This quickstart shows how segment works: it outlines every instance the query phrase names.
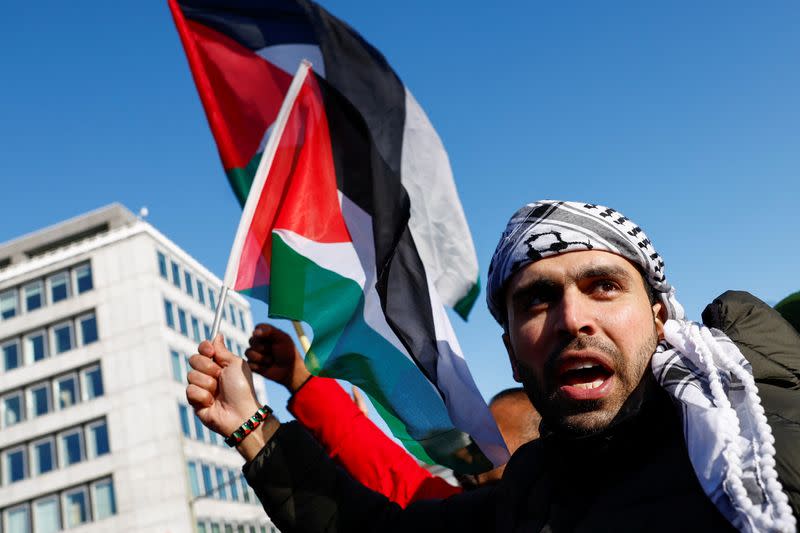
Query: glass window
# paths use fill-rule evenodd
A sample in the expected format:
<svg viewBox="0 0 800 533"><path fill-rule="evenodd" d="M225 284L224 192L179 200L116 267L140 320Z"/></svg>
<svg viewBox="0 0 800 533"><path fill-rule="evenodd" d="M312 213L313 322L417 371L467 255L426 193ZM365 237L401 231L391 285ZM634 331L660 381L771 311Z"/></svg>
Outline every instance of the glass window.
<svg viewBox="0 0 800 533"><path fill-rule="evenodd" d="M195 498L201 495L201 493L196 463L193 461L188 461L187 465L188 469L189 476L192 495Z"/></svg>
<svg viewBox="0 0 800 533"><path fill-rule="evenodd" d="M238 526L237 524L236 531L238 533L246 533L245 530L245 526L241 524L239 524Z"/></svg>
<svg viewBox="0 0 800 533"><path fill-rule="evenodd" d="M202 477L204 485L204 494L207 496L214 497L214 485L212 479L211 471L210 467L206 464L201 464L201 469Z"/></svg>
<svg viewBox="0 0 800 533"><path fill-rule="evenodd" d="M79 330L81 338L81 345L87 345L97 341L98 339L97 323L95 313L90 313L92 314L85 315L78 318Z"/></svg>
<svg viewBox="0 0 800 533"><path fill-rule="evenodd" d="M232 352L234 351L233 348L231 339L226 337L225 340L225 344L228 350Z"/></svg>
<svg viewBox="0 0 800 533"><path fill-rule="evenodd" d="M208 433L209 435L209 439L212 444L219 444L220 440L218 434L214 431L210 431L209 429Z"/></svg>
<svg viewBox="0 0 800 533"><path fill-rule="evenodd" d="M210 341L211 339L211 328L209 324L205 323L203 325L204 337L205 339Z"/></svg>
<svg viewBox="0 0 800 533"><path fill-rule="evenodd" d="M198 343L201 341L200 328L199 322L196 317L192 316L191 321L193 340Z"/></svg>
<svg viewBox="0 0 800 533"><path fill-rule="evenodd" d="M235 309L233 305L229 303L229 312L230 320L232 325L236 326L236 314Z"/></svg>
<svg viewBox="0 0 800 533"><path fill-rule="evenodd" d="M189 271L184 271L184 286L185 290L188 295L193 296L193 292L194 286L193 279Z"/></svg>
<svg viewBox="0 0 800 533"><path fill-rule="evenodd" d="M238 310L239 316L239 322L240 328L241 330L246 332L246 324L243 311L240 309Z"/></svg>
<svg viewBox="0 0 800 533"><path fill-rule="evenodd" d="M182 308L178 307L178 311L179 327L180 331L183 335L188 336L188 326L186 312Z"/></svg>
<svg viewBox="0 0 800 533"><path fill-rule="evenodd" d="M84 486L79 488L70 490L63 493L63 500L64 522L67 528L75 527L88 521L88 504L87 491Z"/></svg>
<svg viewBox="0 0 800 533"><path fill-rule="evenodd" d="M17 292L15 288L7 291L0 293L0 316L3 320L12 318L18 314L18 309Z"/></svg>
<svg viewBox="0 0 800 533"><path fill-rule="evenodd" d="M173 305L171 301L164 299L164 303L166 322L167 326L172 329L175 329L175 323L173 311Z"/></svg>
<svg viewBox="0 0 800 533"><path fill-rule="evenodd" d="M8 533L29 533L31 530L31 525L28 505L26 504L9 509L4 512L5 518L5 531Z"/></svg>
<svg viewBox="0 0 800 533"><path fill-rule="evenodd" d="M206 525L204 522L198 521L196 525L197 533L207 533L207 530Z"/></svg>
<svg viewBox="0 0 800 533"><path fill-rule="evenodd" d="M46 382L29 387L28 392L29 417L33 418L44 415L51 411L52 407L50 392L50 384Z"/></svg>
<svg viewBox="0 0 800 533"><path fill-rule="evenodd" d="M41 330L27 335L24 339L24 351L26 363L31 364L47 358L47 351L46 334L44 330Z"/></svg>
<svg viewBox="0 0 800 533"><path fill-rule="evenodd" d="M93 458L107 454L110 450L107 424L105 420L104 420L87 425L87 439L88 457Z"/></svg>
<svg viewBox="0 0 800 533"><path fill-rule="evenodd" d="M205 439L205 429L202 423L196 415L193 417L195 433L195 437L197 440L204 441Z"/></svg>
<svg viewBox="0 0 800 533"><path fill-rule="evenodd" d="M185 437L191 438L191 432L189 416L188 407L185 405L179 403L179 412L181 428L183 433Z"/></svg>
<svg viewBox="0 0 800 533"><path fill-rule="evenodd" d="M112 479L103 479L92 484L92 497L94 516L94 520L100 520L116 514L116 505Z"/></svg>
<svg viewBox="0 0 800 533"><path fill-rule="evenodd" d="M174 350L170 350L170 354L173 377L175 381L183 383L185 374L182 367L182 356L178 352Z"/></svg>
<svg viewBox="0 0 800 533"><path fill-rule="evenodd" d="M104 392L101 369L99 365L87 368L82 371L82 389L84 402L98 397L103 396Z"/></svg>
<svg viewBox="0 0 800 533"><path fill-rule="evenodd" d="M33 521L35 525L35 529L36 533L54 533L61 530L61 523L58 496L50 496L33 502Z"/></svg>
<svg viewBox="0 0 800 533"><path fill-rule="evenodd" d="M214 292L210 286L208 292L210 308L214 311L216 309L216 305L215 296Z"/></svg>
<svg viewBox="0 0 800 533"><path fill-rule="evenodd" d="M61 466L65 467L82 461L84 457L84 452L82 432L79 427L59 434L59 455L61 462Z"/></svg>
<svg viewBox="0 0 800 533"><path fill-rule="evenodd" d="M93 282L91 265L87 263L74 268L76 288L78 295L93 289Z"/></svg>
<svg viewBox="0 0 800 533"><path fill-rule="evenodd" d="M215 470L216 477L216 481L217 485L219 498L223 500L227 500L228 499L226 487L224 471L221 467L216 467Z"/></svg>
<svg viewBox="0 0 800 533"><path fill-rule="evenodd" d="M172 276L172 282L176 287L180 288L181 284L180 273L180 268L178 264L174 261L171 262Z"/></svg>
<svg viewBox="0 0 800 533"><path fill-rule="evenodd" d="M21 365L21 360L19 350L18 341L14 339L2 345L0 349L2 352L2 358L3 370L8 371L16 368Z"/></svg>
<svg viewBox="0 0 800 533"><path fill-rule="evenodd" d="M25 307L26 312L30 312L41 307L44 303L44 297L42 282L40 281L35 281L24 286L23 291Z"/></svg>
<svg viewBox="0 0 800 533"><path fill-rule="evenodd" d="M217 523L212 523L211 526L211 533L219 533L221 532L220 525Z"/></svg>
<svg viewBox="0 0 800 533"><path fill-rule="evenodd" d="M232 524L228 523L225 523L224 526L224 532L227 533L234 533Z"/></svg>
<svg viewBox="0 0 800 533"><path fill-rule="evenodd" d="M228 470L228 486L230 487L231 499L233 501L240 501L237 481L237 476L235 470Z"/></svg>
<svg viewBox="0 0 800 533"><path fill-rule="evenodd" d="M16 391L4 396L2 402L4 428L18 423L23 420L23 406L22 391Z"/></svg>
<svg viewBox="0 0 800 533"><path fill-rule="evenodd" d="M73 331L73 327L72 322L66 322L53 326L53 341L55 349L54 352L58 354L71 350L74 344Z"/></svg>
<svg viewBox="0 0 800 533"><path fill-rule="evenodd" d="M50 289L50 303L56 303L70 297L70 289L69 276L67 272L60 272L48 278L48 282Z"/></svg>
<svg viewBox="0 0 800 533"><path fill-rule="evenodd" d="M24 447L18 447L4 451L3 471L6 484L16 482L25 479L27 467L26 462L26 451Z"/></svg>
<svg viewBox="0 0 800 533"><path fill-rule="evenodd" d="M159 251L157 253L158 264L160 276L167 280L168 275L167 268L167 263L165 255Z"/></svg>
<svg viewBox="0 0 800 533"><path fill-rule="evenodd" d="M57 407L60 409L64 409L73 405L77 402L78 396L78 385L76 376L73 373L65 376L60 377L55 380L55 394Z"/></svg>
<svg viewBox="0 0 800 533"><path fill-rule="evenodd" d="M52 437L33 442L30 447L31 465L31 470L33 475L39 475L53 470L55 466L55 450L54 441Z"/></svg>
<svg viewBox="0 0 800 533"><path fill-rule="evenodd" d="M203 282L201 280L197 279L197 295L199 303L205 305L206 301L205 290L205 286Z"/></svg>
<svg viewBox="0 0 800 533"><path fill-rule="evenodd" d="M249 503L251 502L249 487L243 474L239 471L237 473L239 478L239 482L244 502Z"/></svg>

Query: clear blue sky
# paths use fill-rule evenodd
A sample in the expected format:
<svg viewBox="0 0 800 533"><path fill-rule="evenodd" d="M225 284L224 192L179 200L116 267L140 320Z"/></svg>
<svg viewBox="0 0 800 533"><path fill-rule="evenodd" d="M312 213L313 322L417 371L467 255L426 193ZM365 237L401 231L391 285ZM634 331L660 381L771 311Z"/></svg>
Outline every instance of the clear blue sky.
<svg viewBox="0 0 800 533"><path fill-rule="evenodd" d="M800 253L798 197L800 169L800 3L790 1L754 2L729 1L648 3L636 2L468 2L416 0L365 2L329 0L322 5L351 24L384 53L428 113L448 149L464 208L472 229L484 283L488 261L507 218L521 204L541 198L590 201L615 207L643 226L667 262L667 272L690 316L697 319L704 305L725 289L747 289L771 304L800 287L797 276ZM165 1L128 1L18 2L7 5L0 21L0 102L0 178L4 190L0 219L0 242L117 200L134 210L148 205L150 222L221 277L240 211L227 183ZM468 323L453 320L480 390L486 396L513 384L497 328L486 310L482 295ZM254 302L255 318L266 316L266 306ZM275 387L269 391L278 404L285 398Z"/></svg>

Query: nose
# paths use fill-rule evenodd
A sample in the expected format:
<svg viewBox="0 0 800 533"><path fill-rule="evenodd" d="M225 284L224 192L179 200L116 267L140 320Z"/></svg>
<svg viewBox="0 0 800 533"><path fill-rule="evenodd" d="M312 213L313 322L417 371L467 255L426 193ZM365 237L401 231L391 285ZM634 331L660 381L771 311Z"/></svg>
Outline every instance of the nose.
<svg viewBox="0 0 800 533"><path fill-rule="evenodd" d="M557 309L558 313L559 329L573 337L580 335L592 335L596 333L595 312L590 300L577 288L573 287L564 291L563 295Z"/></svg>

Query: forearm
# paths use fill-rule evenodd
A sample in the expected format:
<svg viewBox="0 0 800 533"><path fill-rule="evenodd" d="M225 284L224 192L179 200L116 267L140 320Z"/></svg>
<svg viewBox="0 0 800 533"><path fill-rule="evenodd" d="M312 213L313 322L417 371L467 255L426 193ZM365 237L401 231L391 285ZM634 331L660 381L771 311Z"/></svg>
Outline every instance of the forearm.
<svg viewBox="0 0 800 533"><path fill-rule="evenodd" d="M302 427L295 423L289 423L280 426L266 445L244 468L245 477L262 503L267 513L282 532L327 532L390 531L391 517L401 508L381 495L370 491L355 481L332 462L325 452Z"/></svg>
<svg viewBox="0 0 800 533"><path fill-rule="evenodd" d="M432 500L416 503L404 509L384 496L365 487L353 479L341 468L335 465L315 440L298 423L288 423L280 426L258 455L243 468L246 479L257 495L269 516L283 533L379 532L384 533L413 531L417 533L447 531L484 532L492 529L494 495L491 491L479 490L453 497L447 500Z"/></svg>
<svg viewBox="0 0 800 533"><path fill-rule="evenodd" d="M370 489L377 491L404 507L421 491L430 497L446 497L461 491L443 480L435 478L423 468L402 448L395 443L358 409L348 395L334 380L325 378L313 378L291 398L288 408L299 422L310 431L330 456L346 469L350 475Z"/></svg>

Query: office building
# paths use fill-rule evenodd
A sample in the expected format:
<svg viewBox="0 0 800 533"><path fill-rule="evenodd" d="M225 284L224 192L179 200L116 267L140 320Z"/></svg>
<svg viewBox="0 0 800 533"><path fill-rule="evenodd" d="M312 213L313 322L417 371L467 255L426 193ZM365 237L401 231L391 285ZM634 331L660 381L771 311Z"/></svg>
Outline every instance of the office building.
<svg viewBox="0 0 800 533"><path fill-rule="evenodd" d="M199 422L185 400L186 355L194 352L199 341L209 336L220 280L155 228L116 203L0 245L0 532L5 533L40 533L62 530L79 532L266 533L276 531L241 475L242 458ZM236 293L229 293L221 328L232 351L242 355L253 324L248 301Z"/></svg>

